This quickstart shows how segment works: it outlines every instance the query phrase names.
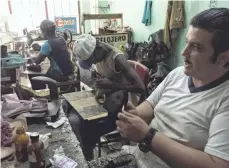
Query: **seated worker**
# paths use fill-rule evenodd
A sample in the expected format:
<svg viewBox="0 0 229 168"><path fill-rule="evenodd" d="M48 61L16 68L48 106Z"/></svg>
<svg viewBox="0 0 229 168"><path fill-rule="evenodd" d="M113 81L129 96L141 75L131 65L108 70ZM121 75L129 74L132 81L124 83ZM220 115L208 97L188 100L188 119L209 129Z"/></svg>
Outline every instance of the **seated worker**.
<svg viewBox="0 0 229 168"><path fill-rule="evenodd" d="M33 58L33 59L36 64L40 64L47 56L50 62L50 67L45 76L49 77L59 82L66 81L69 79L72 79L74 75L73 74L74 71L69 52L68 52L66 43L64 39L59 37L56 37L55 32L55 23L49 20L43 20L40 25L40 28L42 32L42 34L45 40L47 40L41 47L41 49L37 57Z"/></svg>
<svg viewBox="0 0 229 168"><path fill-rule="evenodd" d="M129 92L139 93L143 93L145 89L143 82L133 68L128 63L124 54L117 49L107 44L101 42L97 42L95 38L88 34L83 34L78 37L75 42L73 48L73 53L79 61L80 66L85 69L89 69L94 63L98 74L103 77L96 81L96 88L104 90L102 92L107 95L114 92L121 90L125 90ZM81 144L84 154L87 160L93 159L93 148L96 142L92 140L90 140L94 142L86 143L89 138L82 140L81 132L87 132L84 130L82 131L82 123L80 118L75 111L68 114L69 121L71 125L73 130ZM93 139L97 139L95 137L99 136L101 130L98 130L98 135L94 135ZM114 123L115 125L115 118ZM90 134L90 132L87 133Z"/></svg>
<svg viewBox="0 0 229 168"><path fill-rule="evenodd" d="M145 90L145 86L140 78L133 68L129 64L125 56L120 50L108 44L101 42L96 41L95 37L88 34L83 34L77 38L74 44L73 49L73 53L76 57L79 62L79 65L84 69L90 69L93 63L95 66L96 72L102 77L96 81L96 88L100 90L100 93L105 93L114 92L120 90L125 90L129 92L142 94Z"/></svg>
<svg viewBox="0 0 229 168"><path fill-rule="evenodd" d="M139 142L138 146L131 147L127 146L122 147L124 150L134 154L140 167L145 168L153 167L162 168L225 168L229 168L229 9L225 8L210 8L198 14L191 19L190 26L186 35L186 45L182 53L184 61L184 66L174 69L164 80L149 97L147 100L135 108L132 104L128 104L127 110L118 114L119 120L116 121L117 128L122 136L130 140Z"/></svg>

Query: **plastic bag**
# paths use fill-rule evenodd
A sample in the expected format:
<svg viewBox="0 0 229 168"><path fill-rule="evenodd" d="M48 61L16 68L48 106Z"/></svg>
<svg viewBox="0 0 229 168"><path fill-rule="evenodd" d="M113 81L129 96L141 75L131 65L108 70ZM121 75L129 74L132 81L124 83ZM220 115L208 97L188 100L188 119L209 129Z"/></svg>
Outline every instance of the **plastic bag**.
<svg viewBox="0 0 229 168"><path fill-rule="evenodd" d="M57 168L73 168L77 167L78 164L73 160L65 156L64 150L62 146L61 146L57 149L56 149L53 157L54 159L54 166Z"/></svg>

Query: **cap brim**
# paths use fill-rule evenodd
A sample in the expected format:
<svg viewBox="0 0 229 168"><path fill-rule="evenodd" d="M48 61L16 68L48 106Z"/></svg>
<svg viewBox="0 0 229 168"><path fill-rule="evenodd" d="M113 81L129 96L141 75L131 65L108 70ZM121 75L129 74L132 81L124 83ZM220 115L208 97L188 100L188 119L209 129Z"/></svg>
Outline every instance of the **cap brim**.
<svg viewBox="0 0 229 168"><path fill-rule="evenodd" d="M90 59L84 60L79 61L79 64L81 68L86 69L90 69L93 63L92 61L92 57L88 58Z"/></svg>

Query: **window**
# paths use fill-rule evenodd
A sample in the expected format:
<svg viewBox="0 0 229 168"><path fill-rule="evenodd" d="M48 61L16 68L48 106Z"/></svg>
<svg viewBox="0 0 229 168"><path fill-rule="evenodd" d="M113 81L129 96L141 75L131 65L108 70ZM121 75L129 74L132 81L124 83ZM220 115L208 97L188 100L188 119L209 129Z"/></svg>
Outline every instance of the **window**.
<svg viewBox="0 0 229 168"><path fill-rule="evenodd" d="M38 27L39 27L41 21L45 19L46 19L45 4L45 0L10 0L11 4L12 12L12 14L9 13L8 2L8 0L2 0L0 9L1 13L1 16L7 16L8 18L8 22L10 31L15 32L17 32L19 36L23 34L22 30L26 27L29 31ZM78 22L78 4L77 0L47 0L48 11L49 19L54 21L54 17L57 16L76 17ZM77 23L78 27L78 32L79 30L79 23Z"/></svg>

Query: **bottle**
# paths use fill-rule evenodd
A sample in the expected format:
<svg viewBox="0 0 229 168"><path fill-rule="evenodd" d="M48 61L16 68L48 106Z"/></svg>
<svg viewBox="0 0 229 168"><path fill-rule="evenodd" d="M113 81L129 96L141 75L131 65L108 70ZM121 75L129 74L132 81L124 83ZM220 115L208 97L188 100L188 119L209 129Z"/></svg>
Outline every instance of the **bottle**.
<svg viewBox="0 0 229 168"><path fill-rule="evenodd" d="M28 150L29 162L30 168L45 168L45 164L44 151L44 146L43 142L39 140L39 133L35 132L30 135L30 142L28 146Z"/></svg>
<svg viewBox="0 0 229 168"><path fill-rule="evenodd" d="M29 141L29 136L25 133L24 128L25 127L18 127L16 130L16 136L14 140L15 144L16 153L16 157L19 162L24 162L28 160L28 155L27 148Z"/></svg>

